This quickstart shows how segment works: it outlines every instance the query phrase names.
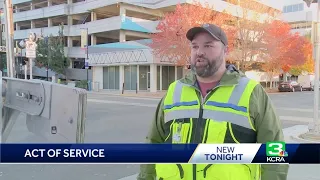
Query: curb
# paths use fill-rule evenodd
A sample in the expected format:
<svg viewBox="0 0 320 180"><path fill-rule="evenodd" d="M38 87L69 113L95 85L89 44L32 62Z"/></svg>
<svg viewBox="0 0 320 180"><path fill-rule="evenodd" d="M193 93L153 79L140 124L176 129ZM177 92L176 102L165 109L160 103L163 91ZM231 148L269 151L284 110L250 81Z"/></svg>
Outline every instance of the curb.
<svg viewBox="0 0 320 180"><path fill-rule="evenodd" d="M284 95L286 93L276 92L270 92L268 93L267 91L267 94L275 95L280 94Z"/></svg>
<svg viewBox="0 0 320 180"><path fill-rule="evenodd" d="M314 141L301 138L298 136L290 136L291 138L292 139L301 143L314 143L315 144L320 143L320 141Z"/></svg>
<svg viewBox="0 0 320 180"><path fill-rule="evenodd" d="M159 96L161 95L157 96L159 95L155 96L147 95L131 94L120 94L106 93L100 92L102 93L97 93L87 92L87 94L100 95L104 95L115 96L130 97L145 98L159 99L163 97L163 95Z"/></svg>
<svg viewBox="0 0 320 180"><path fill-rule="evenodd" d="M285 128L283 131L285 138L286 136L286 141L289 140L289 141L293 141L292 143L320 143L319 141L315 141L302 138L299 136L305 133L309 132L308 125L295 125L297 126L288 127L290 128ZM289 142L287 143L291 143L292 142Z"/></svg>
<svg viewBox="0 0 320 180"><path fill-rule="evenodd" d="M87 94L100 95L118 96L127 97L135 97L148 98L159 99L163 97L164 95L165 94L161 95L154 95L156 96L147 95L131 94L118 94L112 93L96 92L87 92ZM286 93L276 92L267 92L267 94L284 94Z"/></svg>

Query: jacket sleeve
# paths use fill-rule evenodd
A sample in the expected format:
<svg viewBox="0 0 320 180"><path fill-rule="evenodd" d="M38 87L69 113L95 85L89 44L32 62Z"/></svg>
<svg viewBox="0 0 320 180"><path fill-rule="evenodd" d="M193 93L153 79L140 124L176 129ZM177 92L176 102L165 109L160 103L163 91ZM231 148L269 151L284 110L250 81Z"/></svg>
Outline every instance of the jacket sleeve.
<svg viewBox="0 0 320 180"><path fill-rule="evenodd" d="M149 132L146 138L146 143L163 143L165 138L164 135L164 131L163 108L162 110L163 104L163 100L162 98L158 105L156 111L153 121L151 123L151 128L150 126ZM156 178L155 164L143 164L141 165L140 166L140 170L137 180L155 180Z"/></svg>
<svg viewBox="0 0 320 180"><path fill-rule="evenodd" d="M274 107L269 97L262 86L259 83L255 88L251 96L250 101L250 115L256 129L257 135L257 143L265 143L269 141L284 141L284 137L282 129L281 122L278 116L275 111ZM289 165L271 165L265 164L261 165L262 169L261 171L262 175L261 180L286 180L288 171Z"/></svg>

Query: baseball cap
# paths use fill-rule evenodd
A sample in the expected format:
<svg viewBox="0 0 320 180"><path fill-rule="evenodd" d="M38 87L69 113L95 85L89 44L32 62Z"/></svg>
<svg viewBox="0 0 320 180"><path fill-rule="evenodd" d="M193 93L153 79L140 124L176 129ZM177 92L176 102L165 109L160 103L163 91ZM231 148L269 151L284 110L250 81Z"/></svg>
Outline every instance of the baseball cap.
<svg viewBox="0 0 320 180"><path fill-rule="evenodd" d="M225 45L228 45L228 42L227 37L225 33L221 28L216 25L212 24L205 24L200 27L194 27L188 30L188 32L186 34L187 39L191 41L192 41L195 35L201 32L206 32L213 36L216 39L220 41Z"/></svg>

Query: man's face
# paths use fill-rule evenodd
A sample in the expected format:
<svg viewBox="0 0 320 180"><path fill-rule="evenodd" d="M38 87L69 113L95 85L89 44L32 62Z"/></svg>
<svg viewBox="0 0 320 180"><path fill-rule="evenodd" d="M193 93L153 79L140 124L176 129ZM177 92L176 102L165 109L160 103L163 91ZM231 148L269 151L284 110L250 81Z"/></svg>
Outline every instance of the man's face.
<svg viewBox="0 0 320 180"><path fill-rule="evenodd" d="M199 76L205 78L205 77L209 77L213 75L217 72L219 68L222 64L224 60L225 54L225 47L222 42L217 40L209 34L205 32L201 32L203 33L198 33L194 38L191 43L191 69Z"/></svg>

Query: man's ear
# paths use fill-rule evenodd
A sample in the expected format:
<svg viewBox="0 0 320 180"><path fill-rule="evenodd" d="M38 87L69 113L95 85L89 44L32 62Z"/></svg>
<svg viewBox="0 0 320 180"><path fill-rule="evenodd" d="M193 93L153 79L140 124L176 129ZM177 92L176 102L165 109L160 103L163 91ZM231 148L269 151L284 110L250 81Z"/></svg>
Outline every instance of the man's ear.
<svg viewBox="0 0 320 180"><path fill-rule="evenodd" d="M224 46L224 51L225 55L229 54L229 50L228 46Z"/></svg>

